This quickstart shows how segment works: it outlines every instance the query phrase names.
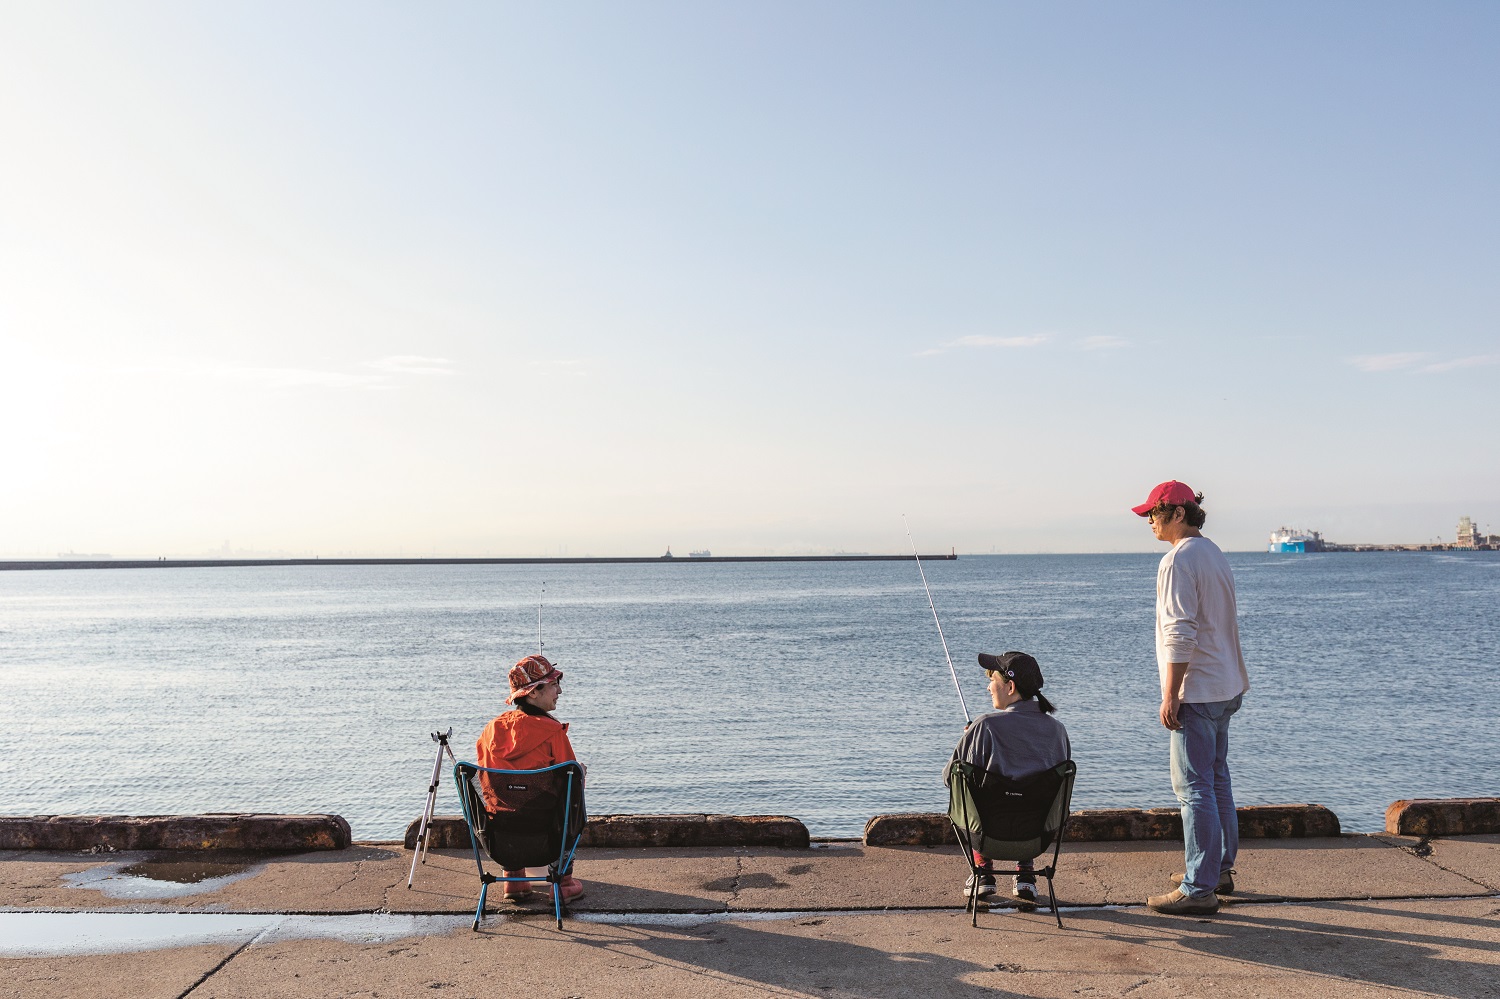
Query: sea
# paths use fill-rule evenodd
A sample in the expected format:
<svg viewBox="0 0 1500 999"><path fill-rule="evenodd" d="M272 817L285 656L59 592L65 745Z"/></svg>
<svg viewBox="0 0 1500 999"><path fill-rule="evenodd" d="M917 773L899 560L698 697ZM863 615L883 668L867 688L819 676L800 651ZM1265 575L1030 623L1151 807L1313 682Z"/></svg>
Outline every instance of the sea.
<svg viewBox="0 0 1500 999"><path fill-rule="evenodd" d="M422 810L438 748L431 735L451 728L454 753L468 761L482 726L505 708L507 668L540 647L566 673L557 712L587 768L589 812L781 814L801 818L815 837L856 837L877 813L946 810L941 773L969 715L990 710L976 653L1024 649L1038 658L1079 766L1074 808L1173 806L1154 655L1153 608L1157 554L967 556L923 563L958 683L956 687L915 561L878 562L291 566L0 571L0 812L8 814L341 813L359 839L395 839ZM1239 804L1319 803L1335 811L1346 831L1379 831L1387 805L1401 798L1500 795L1500 552L1232 554L1251 689L1231 728L1231 768ZM459 811L445 759L437 811Z"/></svg>

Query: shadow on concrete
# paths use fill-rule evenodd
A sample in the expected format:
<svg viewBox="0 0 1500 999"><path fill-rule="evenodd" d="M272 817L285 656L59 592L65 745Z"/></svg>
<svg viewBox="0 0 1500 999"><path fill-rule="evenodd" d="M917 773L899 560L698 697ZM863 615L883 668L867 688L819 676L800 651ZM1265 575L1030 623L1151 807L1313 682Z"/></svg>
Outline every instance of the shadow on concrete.
<svg viewBox="0 0 1500 999"><path fill-rule="evenodd" d="M568 907L570 911L582 912L653 913L720 913L728 910L727 898L651 889L638 886L617 884L593 876L580 860L576 875L586 884L586 895ZM434 899L458 899L473 908L480 895L479 874L472 855L458 856L429 853L426 865L418 865L414 888L407 892L404 878L393 893L393 901L397 904L424 896ZM501 885L495 884L489 889L485 912L491 914L553 913L550 895L544 890L534 891L531 897L515 902L504 899ZM502 874L498 867L486 857L485 870L494 875ZM541 868L532 871L539 876Z"/></svg>
<svg viewBox="0 0 1500 999"><path fill-rule="evenodd" d="M756 985L772 994L877 997L984 997L988 999L1023 999L1030 994L1004 990L999 982L980 984L963 979L985 973L993 979L1027 970L1017 964L969 962L922 951L890 951L838 940L779 933L740 923L711 923L679 928L638 926L629 928L633 939L624 941L576 933L571 936L575 944L617 951L637 960L643 955L665 967L704 979L698 994L715 994L724 986ZM799 924L814 927L824 920L811 916Z"/></svg>
<svg viewBox="0 0 1500 999"><path fill-rule="evenodd" d="M1385 922L1385 927L1331 922L1327 917L1312 920L1274 914L1281 910L1257 906L1253 912L1238 912L1230 906L1211 917L1192 919L1163 916L1145 911L1117 911L1109 914L1115 927L1140 927L1141 936L1095 927L1102 937L1137 946L1162 946L1162 938L1172 939L1171 948L1197 951L1225 960L1406 991L1411 990L1463 999L1493 993L1495 961L1468 961L1441 954L1442 950L1467 949L1488 954L1500 951L1500 921L1384 907L1376 903L1316 902L1318 913L1343 912ZM1450 929L1463 925L1480 926L1495 932L1495 939L1464 939ZM1431 923L1430 932L1413 932L1413 921ZM1173 922L1183 926L1179 936L1172 938Z"/></svg>
<svg viewBox="0 0 1500 999"><path fill-rule="evenodd" d="M381 847L361 846L354 846L340 851L325 851L263 855L265 859L278 862L286 862L313 865L335 864L354 862L369 862L389 860L400 855L398 851Z"/></svg>
<svg viewBox="0 0 1500 999"><path fill-rule="evenodd" d="M613 913L720 913L728 911L728 905L724 899L649 889L628 885L619 885L593 879L585 879L586 894L568 907L570 912ZM520 904L502 903L503 908L495 911L538 910L552 911L550 897L538 891L533 900ZM475 893L477 901L478 882L476 877Z"/></svg>

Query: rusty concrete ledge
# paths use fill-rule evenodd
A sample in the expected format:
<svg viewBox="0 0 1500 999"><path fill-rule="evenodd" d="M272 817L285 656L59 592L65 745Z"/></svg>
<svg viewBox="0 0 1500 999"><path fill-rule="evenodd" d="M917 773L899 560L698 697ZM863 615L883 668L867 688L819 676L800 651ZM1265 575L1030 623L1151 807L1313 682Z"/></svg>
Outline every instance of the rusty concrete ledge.
<svg viewBox="0 0 1500 999"><path fill-rule="evenodd" d="M1070 814L1065 833L1065 842L1091 842L1182 839L1181 812L1175 808L1150 809L1097 809L1076 811ZM1250 805L1238 809L1240 836L1244 838L1296 838L1338 836L1341 830L1337 816L1324 806L1313 804ZM865 826L863 841L868 846L931 846L955 843L948 817L941 813L898 813L875 816Z"/></svg>
<svg viewBox="0 0 1500 999"><path fill-rule="evenodd" d="M1391 834L1413 836L1444 836L1500 833L1500 798L1463 798L1459 799L1412 799L1396 801L1387 808L1385 822L1386 831Z"/></svg>
<svg viewBox="0 0 1500 999"><path fill-rule="evenodd" d="M157 850L238 850L262 852L299 852L346 849L352 842L350 825L340 815L301 815L212 813L199 815L139 816L111 815L81 816L0 816L0 849L103 852Z"/></svg>
<svg viewBox="0 0 1500 999"><path fill-rule="evenodd" d="M606 814L590 816L581 840L581 846L603 848L657 847L712 847L763 846L798 849L808 848L810 841L809 832L800 820L785 816L743 816L710 814L651 815ZM429 848L468 848L472 844L462 816L434 816L429 831ZM403 842L407 849L415 849L420 820L414 820L407 828Z"/></svg>

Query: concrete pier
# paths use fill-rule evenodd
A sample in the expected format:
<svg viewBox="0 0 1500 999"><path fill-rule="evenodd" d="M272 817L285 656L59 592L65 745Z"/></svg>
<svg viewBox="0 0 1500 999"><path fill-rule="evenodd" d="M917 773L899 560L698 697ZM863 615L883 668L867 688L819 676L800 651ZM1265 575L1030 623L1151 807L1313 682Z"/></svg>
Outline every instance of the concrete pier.
<svg viewBox="0 0 1500 999"><path fill-rule="evenodd" d="M966 867L952 846L874 847L852 842L812 842L809 847L585 848L576 869L588 887L559 932L544 905L513 905L495 897L480 933L468 929L479 885L468 850L435 849L406 889L411 854L400 842L357 843L339 851L235 857L193 882L184 853L94 855L31 850L0 853L0 997L141 997L495 996L499 995L639 999L650 996L1016 997L1142 996L1494 996L1500 979L1500 834L1439 838L1377 834L1246 841L1239 859L1236 893L1214 917L1161 917L1140 905L1181 869L1181 843L1152 840L1065 845L1057 881L1065 930L1045 912L1019 913L1004 901L972 927L960 899ZM67 943L67 913L131 914L147 937L150 917L181 919L196 914L246 914L240 930L203 942L147 949ZM409 931L368 931L333 939L318 930L352 914L410 926ZM46 919L50 944L35 956L20 956L15 927ZM266 916L295 913L284 917L270 933Z"/></svg>

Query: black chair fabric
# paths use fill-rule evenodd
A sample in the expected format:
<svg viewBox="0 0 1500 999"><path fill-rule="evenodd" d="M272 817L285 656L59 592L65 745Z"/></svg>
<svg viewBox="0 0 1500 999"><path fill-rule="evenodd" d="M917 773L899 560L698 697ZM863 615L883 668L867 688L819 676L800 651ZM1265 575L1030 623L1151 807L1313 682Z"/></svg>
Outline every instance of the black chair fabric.
<svg viewBox="0 0 1500 999"><path fill-rule="evenodd" d="M1048 770L1018 780L955 759L948 773L949 818L973 875L980 873L972 858L973 851L990 860L1031 861L1052 849L1052 863L1034 872L1047 879L1054 915L1058 914L1052 882L1070 808L1072 790L1076 776L1076 765L1069 759ZM970 903L977 910L977 895L971 894ZM1017 869L994 872L1016 874Z"/></svg>
<svg viewBox="0 0 1500 999"><path fill-rule="evenodd" d="M455 783L470 831L481 882L481 892L474 923L476 930L483 915L488 885L497 881L520 880L492 876L484 870L480 849L506 872L546 866L559 928L562 910L559 885L571 873L573 858L587 820L584 792L584 770L578 762L572 761L543 769L527 771L493 770L462 762L454 766Z"/></svg>
<svg viewBox="0 0 1500 999"><path fill-rule="evenodd" d="M586 821L582 768L577 763L536 773L488 770L474 767L470 779L459 783L461 795L467 790L466 812L487 855L507 871L556 864L565 842L576 840ZM569 776L573 785L569 802Z"/></svg>

